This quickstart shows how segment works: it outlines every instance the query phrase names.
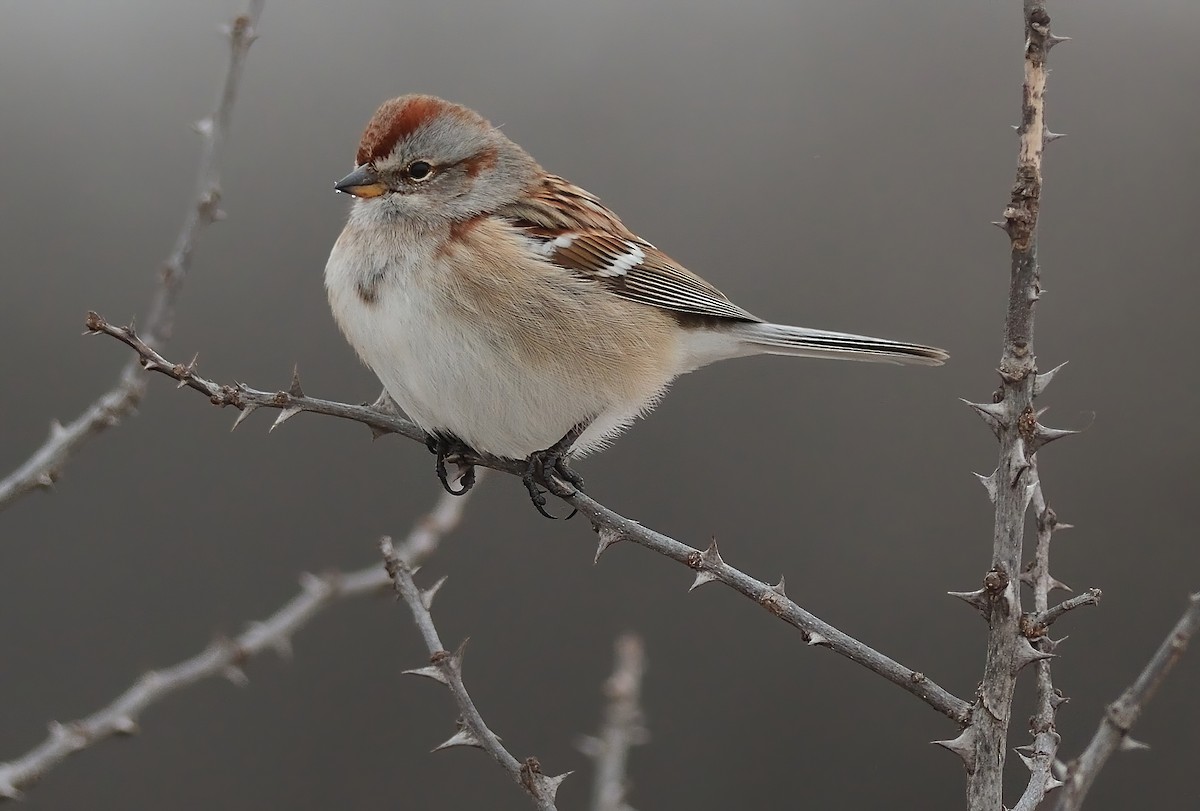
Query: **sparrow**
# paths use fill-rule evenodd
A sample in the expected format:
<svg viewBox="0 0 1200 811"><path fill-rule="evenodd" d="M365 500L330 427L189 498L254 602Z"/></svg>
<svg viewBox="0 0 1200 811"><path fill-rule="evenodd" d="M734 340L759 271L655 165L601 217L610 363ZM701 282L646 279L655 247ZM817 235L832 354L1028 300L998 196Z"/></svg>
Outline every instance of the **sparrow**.
<svg viewBox="0 0 1200 811"><path fill-rule="evenodd" d="M441 484L452 493L466 492L475 480L469 460L483 454L525 462L524 482L537 509L546 516L544 489L563 497L583 484L567 460L605 447L638 417L652 410L675 378L719 360L764 354L939 366L949 357L943 350L919 344L767 322L730 301L722 292L628 229L595 195L542 168L528 153L472 109L431 96L413 94L384 102L361 135L353 171L335 184L335 190L357 197L325 267L325 283L335 321L361 359L380 379L388 396L427 434ZM445 460L462 462L458 490L446 479Z"/></svg>

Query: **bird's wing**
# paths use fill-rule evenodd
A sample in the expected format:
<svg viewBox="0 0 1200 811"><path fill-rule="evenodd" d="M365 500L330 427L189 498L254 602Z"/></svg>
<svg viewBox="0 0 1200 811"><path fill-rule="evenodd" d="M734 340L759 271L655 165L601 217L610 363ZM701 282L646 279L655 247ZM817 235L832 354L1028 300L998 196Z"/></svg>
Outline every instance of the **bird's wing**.
<svg viewBox="0 0 1200 811"><path fill-rule="evenodd" d="M535 193L497 212L499 216L508 219L534 242L535 249L553 264L596 281L613 294L637 302L680 313L753 322L761 320L732 302L716 288L678 264L657 248L630 232L618 218L594 196L556 176L548 175Z"/></svg>

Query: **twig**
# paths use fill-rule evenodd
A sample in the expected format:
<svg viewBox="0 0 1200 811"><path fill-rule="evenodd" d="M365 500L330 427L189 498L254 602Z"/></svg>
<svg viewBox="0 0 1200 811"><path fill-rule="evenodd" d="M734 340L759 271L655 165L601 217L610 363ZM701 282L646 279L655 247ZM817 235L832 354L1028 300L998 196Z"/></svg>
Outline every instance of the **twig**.
<svg viewBox="0 0 1200 811"><path fill-rule="evenodd" d="M1047 629L1064 614L1079 607L1086 605L1098 605L1102 594L1101 590L1096 588L1090 588L1076 597L1070 598L1054 606L1039 612L1033 619L1034 629Z"/></svg>
<svg viewBox="0 0 1200 811"><path fill-rule="evenodd" d="M1200 591L1189 596L1189 603L1182 616L1134 682L1116 701L1109 705L1096 733L1080 757L1069 766L1065 784L1058 799L1057 811L1078 811L1097 776L1111 755L1127 741L1131 740L1128 735L1143 710L1184 652L1190 639L1200 631Z"/></svg>
<svg viewBox="0 0 1200 811"><path fill-rule="evenodd" d="M595 767L591 806L591 811L632 811L625 801L628 786L627 767L629 751L634 745L645 743L648 738L640 705L641 684L645 668L644 643L637 634L627 633L618 638L615 645L616 661L613 674L606 683L604 691L608 699L604 720L598 736L585 738L580 745L582 751L594 759Z"/></svg>
<svg viewBox="0 0 1200 811"><path fill-rule="evenodd" d="M383 538L380 544L388 576L393 580L395 590L408 606L430 654L430 665L406 672L436 680L448 687L461 714L460 725L455 734L434 750L458 746L470 746L482 749L492 756L529 795L536 806L544 811L555 811L554 799L558 788L569 772L553 777L543 774L535 756L520 762L509 752L486 724L462 682L462 666L465 640L453 655L444 648L429 611L433 596L442 582L423 592L415 585L409 565L397 555L389 539Z"/></svg>
<svg viewBox="0 0 1200 811"><path fill-rule="evenodd" d="M907 668L807 612L785 596L782 582L772 587L723 562L714 543L704 552L625 518L580 492L563 500L587 516L600 538L597 557L616 541L629 540L692 568L697 574L692 587L715 580L725 583L797 629L808 644L823 646L872 670L915 696L958 723L966 724L971 706L942 688L923 674ZM281 410L272 428L303 411L358 421L370 427L375 434L394 433L424 443L426 434L409 420L379 409L312 398L304 395L296 375L288 391L270 392L253 389L243 384L221 385L198 375L194 361L188 365L172 363L139 339L129 327L114 327L95 313L88 314L87 329L114 337L136 350L145 369L166 375L206 395L215 406L232 406L242 411L234 427L258 407ZM481 454L468 462L514 475L521 476L526 468L525 463Z"/></svg>
<svg viewBox="0 0 1200 811"><path fill-rule="evenodd" d="M1062 692L1054 687L1050 659L1042 658L1036 661L1036 681L1035 710L1029 725L1034 738L1031 744L1016 750L1030 772L1030 781L1013 811L1036 811L1048 792L1062 786L1054 773L1058 749L1061 739L1056 729L1057 708L1067 701ZM1037 515L1038 538L1033 566L1021 577L1033 586L1036 616L1043 619L1048 613L1049 592L1063 585L1050 575L1050 545L1053 534L1059 526L1055 512L1047 506L1041 486L1036 456L1033 456L1029 474L1034 490L1032 501ZM1050 656L1061 640L1052 640L1044 635L1048 624L1036 624L1031 631L1036 637L1030 646L1034 653ZM1096 600L1100 591L1094 590Z"/></svg>
<svg viewBox="0 0 1200 811"><path fill-rule="evenodd" d="M148 706L200 680L223 675L237 685L246 681L240 667L248 660L268 649L290 656L291 637L323 610L338 600L379 592L391 583L377 563L357 571L316 576L308 573L300 577L301 592L267 618L252 624L236 638L218 640L197 655L168 668L146 673L110 704L90 716L66 724L52 723L46 741L14 761L0 764L0 799L21 797L21 789L30 786L69 755L112 736L137 732L137 718ZM432 555L443 537L458 525L467 501L444 493L433 510L416 523L395 554L414 566Z"/></svg>
<svg viewBox="0 0 1200 811"><path fill-rule="evenodd" d="M195 198L161 272L161 279L151 299L145 323L145 340L152 346L164 346L173 331L177 301L199 233L206 225L221 219L218 161L249 49L254 40L264 0L250 0L247 9L228 26L230 58L220 97L213 113L198 123L196 128L204 140L197 174ZM0 511L28 492L53 486L70 457L87 442L134 411L145 394L145 379L138 373L137 364L131 362L122 370L115 386L100 396L76 419L65 425L52 420L49 436L39 448L9 475L0 481Z"/></svg>
<svg viewBox="0 0 1200 811"><path fill-rule="evenodd" d="M1041 293L1036 242L1041 189L1042 152L1046 138L1044 95L1047 75L1046 58L1056 39L1050 34L1050 20L1042 0L1024 0L1025 33L1024 79L1018 165L1010 201L999 224L1011 240L1011 275L1000 371L1001 385L990 404L971 404L992 429L1001 444L997 471L982 479L995 506L992 564L979 595L989 627L986 662L981 686L967 730L954 742L968 772L967 794L969 811L994 811L1003 805L1003 777L1013 693L1019 669L1032 660L1027 654L1034 649L1020 633L1021 606L1019 581L1025 514L1034 491L1030 459L1039 447L1066 433L1039 426L1033 404L1038 379L1033 341L1035 304Z"/></svg>

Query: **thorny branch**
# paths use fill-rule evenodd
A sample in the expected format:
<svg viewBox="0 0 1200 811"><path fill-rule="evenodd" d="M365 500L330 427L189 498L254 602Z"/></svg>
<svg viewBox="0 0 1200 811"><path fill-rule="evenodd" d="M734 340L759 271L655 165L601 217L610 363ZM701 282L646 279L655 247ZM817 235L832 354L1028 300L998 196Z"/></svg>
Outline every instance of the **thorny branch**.
<svg viewBox="0 0 1200 811"><path fill-rule="evenodd" d="M1025 664L1048 655L1035 650L1021 632L1020 573L1025 515L1036 486L1030 460L1040 447L1066 433L1041 427L1033 405L1034 396L1050 379L1045 376L1039 386L1033 342L1035 305L1041 293L1036 242L1042 178L1041 169L1043 148L1048 136L1045 121L1046 60L1050 49L1059 39L1050 33L1050 19L1042 0L1024 0L1025 33L1024 78L1018 164L1010 201L999 224L1011 240L1011 276L1000 371L1001 385L990 404L971 404L992 429L1000 444L998 468L988 477L981 477L995 506L992 564L976 601L989 623L986 663L981 687L971 711L969 727L958 738L943 744L961 756L966 767L968 808L972 811L994 811L1002 806L1004 767L1013 694L1018 672Z"/></svg>
<svg viewBox="0 0 1200 811"><path fill-rule="evenodd" d="M570 773L550 777L542 773L539 761L534 756L520 762L504 747L499 738L486 724L466 689L462 679L462 666L465 640L453 655L443 646L430 613L432 599L444 580L423 592L415 585L409 565L397 555L389 539L383 538L380 544L388 576L392 579L396 592L407 604L431 656L429 665L405 672L430 678L448 687L461 714L458 731L436 749L463 746L481 748L493 757L529 795L536 806L544 811L555 811L554 798L561 783Z"/></svg>
<svg viewBox="0 0 1200 811"><path fill-rule="evenodd" d="M1191 639L1200 629L1200 591L1189 596L1188 605L1182 616L1133 683L1116 701L1109 705L1094 737L1081 755L1068 768L1064 786L1058 799L1057 811L1078 811L1098 774L1114 751L1132 741L1129 732L1172 668L1181 657Z"/></svg>
<svg viewBox="0 0 1200 811"><path fill-rule="evenodd" d="M358 571L321 575L304 574L300 579L301 592L267 618L254 623L234 639L219 639L199 654L168 668L146 673L114 701L90 716L64 724L52 723L45 741L18 759L0 765L0 800L19 798L22 791L71 754L117 734L132 734L138 730L137 717L148 707L171 694L204 679L223 675L237 685L246 682L241 667L246 661L267 650L274 650L287 657L291 652L291 638L315 616L338 600L380 592L391 583L387 575L376 563ZM467 502L444 493L432 511L416 523L395 554L414 567L434 553L442 538L458 525Z"/></svg>
<svg viewBox="0 0 1200 811"><path fill-rule="evenodd" d="M1027 638L1033 637L1030 647L1032 654L1041 657L1036 660L1036 681L1035 710L1030 722L1030 730L1034 737L1032 744L1018 748L1018 754L1030 771L1030 778L1026 788L1013 811L1036 811L1048 792L1063 785L1054 774L1057 752L1061 739L1056 729L1056 709L1068 700L1053 684L1050 657L1061 640L1051 640L1044 631L1055 619L1049 616L1049 593L1056 588L1068 588L1050 575L1050 542L1055 531L1069 525L1060 525L1054 512L1045 502L1035 455L1031 460L1030 478L1034 488L1032 500L1037 517L1038 535L1034 561L1021 578L1033 588L1036 615L1023 629ZM1090 590L1079 597L1091 596L1094 604L1099 598L1099 590Z"/></svg>
<svg viewBox="0 0 1200 811"><path fill-rule="evenodd" d="M563 499L588 518L600 539L596 557L617 541L628 540L681 563L697 572L692 588L716 580L730 586L798 630L809 645L824 646L886 678L956 722L966 724L971 706L922 674L904 666L812 615L785 596L783 581L773 586L758 580L723 562L714 542L705 552L656 532L618 514L580 492ZM369 426L376 435L394 433L425 443L424 432L408 420L380 409L306 397L295 375L288 391L266 392L242 384L222 385L197 375L195 360L185 365L169 361L139 338L131 328L113 326L95 313L89 313L86 321L88 330L113 336L138 352L143 368L166 375L207 396L214 405L235 407L241 411L233 427L258 408L277 409L281 411L272 428L303 411L353 420ZM523 462L482 455L466 462L519 476L526 470Z"/></svg>
<svg viewBox="0 0 1200 811"><path fill-rule="evenodd" d="M641 684L645 669L644 644L640 637L632 633L627 633L618 638L615 645L616 665L604 688L608 701L602 726L597 736L584 738L580 745L581 750L595 761L595 770L590 811L632 811L625 801L628 788L627 765L630 748L647 741L648 733L644 726L640 700Z"/></svg>
<svg viewBox="0 0 1200 811"><path fill-rule="evenodd" d="M198 236L204 227L221 219L218 161L250 46L254 42L264 0L250 0L246 11L234 19L227 29L230 43L230 58L222 90L215 111L197 124L196 128L204 140L197 174L195 198L161 272L161 281L152 297L144 324L144 338L150 346L164 346L173 331L177 300L187 273ZM53 486L70 457L87 442L134 411L145 394L145 380L132 361L122 371L115 386L96 399L80 416L66 425L53 420L48 438L27 460L0 482L0 511L28 492Z"/></svg>

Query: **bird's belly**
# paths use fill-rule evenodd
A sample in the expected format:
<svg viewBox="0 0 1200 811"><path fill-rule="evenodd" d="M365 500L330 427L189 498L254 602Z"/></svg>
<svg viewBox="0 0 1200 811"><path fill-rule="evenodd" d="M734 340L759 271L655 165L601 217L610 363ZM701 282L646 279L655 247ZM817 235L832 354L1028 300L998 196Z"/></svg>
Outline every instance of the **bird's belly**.
<svg viewBox="0 0 1200 811"><path fill-rule="evenodd" d="M597 417L611 407L601 392L566 385L553 369L540 369L523 360L511 342L491 335L433 300L431 296L400 282L372 303L356 298L345 303L338 318L348 338L394 400L423 430L449 432L479 451L510 458L522 458L554 444L579 422Z"/></svg>

